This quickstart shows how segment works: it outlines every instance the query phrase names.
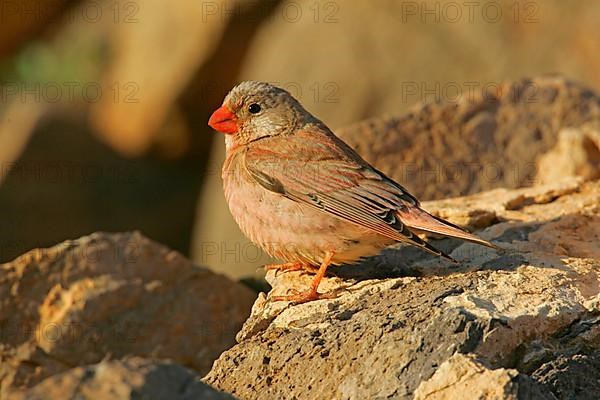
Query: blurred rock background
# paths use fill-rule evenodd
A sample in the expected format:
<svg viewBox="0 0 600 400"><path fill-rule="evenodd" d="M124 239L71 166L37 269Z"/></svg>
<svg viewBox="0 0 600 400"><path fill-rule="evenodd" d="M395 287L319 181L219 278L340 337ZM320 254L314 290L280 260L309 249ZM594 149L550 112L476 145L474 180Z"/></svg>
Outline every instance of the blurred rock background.
<svg viewBox="0 0 600 400"><path fill-rule="evenodd" d="M385 171L390 170L398 180L403 177L376 149L380 134L408 138L412 134L430 132L411 154L407 140L386 141L385 152L405 151L419 169L421 157L434 166L442 153L468 162L460 137L476 138L469 145L477 158L478 132L491 133L490 146L513 156L510 161L534 162L532 179L510 179L504 170L501 178L464 186L448 186L449 178L441 175L422 181L416 178L407 183L408 188L425 199L467 194L497 186L519 187L561 178L561 174L597 177L595 169L577 167L580 158L598 164L597 101L565 102L575 89L580 99L594 99L591 91L559 82L557 113L528 123L528 112L503 114L509 93L518 93L518 102L539 98L552 103L554 91L539 91L539 86L521 78L558 73L596 92L600 87L600 53L598 48L600 3L558 0L473 2L471 6L451 1L396 1L360 2L297 0L261 1L179 1L166 4L157 0L24 1L6 0L0 7L0 160L2 164L0 191L0 261L5 262L32 248L46 246L96 231L123 231L137 229L149 237L193 257L198 262L235 277L251 276L266 258L246 242L230 219L220 188L221 138L205 125L209 115L236 81L251 79L273 81L288 89L333 129L371 117L389 115L394 125L344 129L343 133ZM499 133L508 119L529 139L510 147ZM454 129L431 130L424 117L433 107ZM561 167L543 177L536 177L540 165ZM481 104L493 105L469 111L467 105L472 96ZM456 108L465 119L450 124ZM578 154L573 162L561 155ZM555 84L544 81L545 89ZM431 102L443 105L420 106Z"/></svg>

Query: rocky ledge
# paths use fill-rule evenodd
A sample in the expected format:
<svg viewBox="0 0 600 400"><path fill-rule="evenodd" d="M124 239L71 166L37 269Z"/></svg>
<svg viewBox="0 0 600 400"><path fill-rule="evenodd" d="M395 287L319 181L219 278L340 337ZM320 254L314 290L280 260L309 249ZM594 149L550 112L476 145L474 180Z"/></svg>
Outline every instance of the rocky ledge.
<svg viewBox="0 0 600 400"><path fill-rule="evenodd" d="M446 239L435 242L462 263L458 268L410 247L390 248L381 255L358 266L336 268L321 286L322 290L339 290L339 298L297 305L269 301L265 294L260 294L253 307L251 315L237 337L239 343L221 355L203 381L243 399L284 398L314 398L347 399L378 398L452 399L461 397L495 399L598 398L600 390L600 257L600 181L585 183L575 179L555 184L515 190L494 190L467 197L423 203L425 208L454 222L478 230L478 234L498 245L498 251ZM268 274L267 279L274 288L268 296L307 286L312 276L292 272Z"/></svg>
<svg viewBox="0 0 600 400"><path fill-rule="evenodd" d="M597 399L600 389L600 182L573 179L554 184L522 189L499 189L466 197L423 203L426 209L473 230L499 247L495 250L446 239L432 241L462 263L454 267L413 247L397 246L359 265L334 268L320 289L339 291L338 298L297 305L270 301L269 296L305 287L313 277L297 273L271 273L266 277L274 289L257 297L251 290L189 262L184 257L136 233L112 234L98 233L43 250L35 250L1 267L0 398L31 399L77 398L82 399L314 399L413 399L483 398L488 399Z"/></svg>
<svg viewBox="0 0 600 400"><path fill-rule="evenodd" d="M115 399L134 398L169 399L198 398L186 396L204 390L191 382L207 372L216 358L235 343L235 335L248 315L256 294L249 289L207 269L194 265L180 254L146 238L138 233L96 233L76 240L68 241L48 249L36 249L7 264L0 265L0 398L53 399ZM166 364L164 360L171 360L174 364Z"/></svg>

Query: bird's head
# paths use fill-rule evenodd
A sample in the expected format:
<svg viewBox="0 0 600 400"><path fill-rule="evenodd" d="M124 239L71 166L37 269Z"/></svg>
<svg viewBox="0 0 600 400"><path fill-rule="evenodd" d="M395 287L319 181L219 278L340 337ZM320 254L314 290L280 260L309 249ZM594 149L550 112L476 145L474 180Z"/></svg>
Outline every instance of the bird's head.
<svg viewBox="0 0 600 400"><path fill-rule="evenodd" d="M224 100L223 105L211 115L208 124L213 129L226 135L226 143L228 147L235 145L243 145L262 138L290 134L307 123L316 121L288 91L264 82L247 81L239 84L231 90Z"/></svg>

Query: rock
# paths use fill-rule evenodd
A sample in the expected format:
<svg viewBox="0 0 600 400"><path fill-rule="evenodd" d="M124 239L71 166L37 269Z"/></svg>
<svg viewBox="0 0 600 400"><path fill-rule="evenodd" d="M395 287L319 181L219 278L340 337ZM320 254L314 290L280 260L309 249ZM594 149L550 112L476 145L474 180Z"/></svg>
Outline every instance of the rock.
<svg viewBox="0 0 600 400"><path fill-rule="evenodd" d="M208 61L217 46L226 27L230 14L221 14L222 10L236 7L236 0L213 3L185 0L177 2L173 7L164 8L159 0L121 2L122 16L117 22L109 21L106 27L107 44L112 52L103 79L106 88L112 88L111 96L102 96L98 102L92 104L92 123L99 131L105 141L117 150L128 155L140 155L148 151L150 146L159 142L159 130L167 121L168 117L176 118L170 114L178 98L192 79L195 71ZM186 149L190 139L182 121L170 121L170 128L163 133L162 142L168 142L177 155ZM113 9L106 3L105 8Z"/></svg>
<svg viewBox="0 0 600 400"><path fill-rule="evenodd" d="M598 164L597 135L592 127L600 123L600 96L583 86L558 77L539 77L503 84L497 97L477 96L472 99L453 103L434 103L417 106L406 115L371 119L339 130L339 135L358 151L368 161L405 186L421 200L431 200L476 193L501 187L508 188L526 187L541 183L553 182L574 176L595 179L600 170ZM551 179L541 180L547 172L540 160L557 145L566 152L578 145L582 156L563 159L562 166L569 169L554 173ZM559 133L564 129L579 132L579 145L560 144ZM531 90L536 91L535 100L527 98L526 93Z"/></svg>
<svg viewBox="0 0 600 400"><path fill-rule="evenodd" d="M421 200L438 199L477 193L498 188L517 188L555 182L574 176L590 179L598 177L600 173L597 130L593 126L600 126L600 96L582 85L557 77L539 77L501 84L500 96L492 97L482 95L456 102L430 103L416 106L408 113L374 118L337 130L336 133L358 151L365 159L403 185ZM219 173L208 176L199 215L210 214L210 219L203 218L196 227L192 257L199 262L235 277L254 274L258 265L269 260L242 235L231 217L221 194L221 182ZM483 226L495 218L493 211L486 206L481 209L462 208L472 214L468 218L473 227ZM226 245L253 250L246 252L254 256L235 260L236 269L232 271L233 256L224 256ZM215 143L213 167L218 170L224 151L221 143ZM206 249L206 244L213 242L221 244L217 251ZM569 131L578 139L568 140L559 138L559 131L562 138ZM317 115L330 124L330 114ZM527 97L530 92L535 94L535 99Z"/></svg>
<svg viewBox="0 0 600 400"><path fill-rule="evenodd" d="M541 183L548 183L563 179L568 176L580 176L588 180L596 179L600 177L600 129L589 126L583 126L579 129L575 128L566 128L558 132L558 139L556 144L551 150L540 157L538 162L539 166L538 176Z"/></svg>
<svg viewBox="0 0 600 400"><path fill-rule="evenodd" d="M423 208L434 214L466 228L472 230L482 229L495 223L500 219L510 217L510 211L515 211L531 204L546 204L562 196L579 191L582 180L577 178L572 178L550 184L532 188L510 190L502 188L480 193L464 198L453 198L445 200L429 201L422 202Z"/></svg>
<svg viewBox="0 0 600 400"><path fill-rule="evenodd" d="M216 362L204 382L242 398L412 398L418 395L424 398L444 382L448 382L448 398L466 384L475 385L482 392L516 398L562 398L557 389L565 382L554 384L557 374L535 372L541 366L567 354L577 354L580 349L597 346L600 335L600 320L595 316L600 310L600 249L597 245L600 234L600 181L584 183L577 179L555 184L515 190L498 190L467 197L427 203L428 208L436 210L450 209L449 218L479 226L478 234L499 246L496 250L447 239L433 241L462 263L456 267L411 247L392 248L360 265L332 268L332 274L323 281L322 291L338 290L339 298L294 305L284 302L272 302L262 293L255 303L251 315L238 336L239 344L227 351ZM306 288L312 277L295 272L277 274L270 272L266 277L273 287L269 295L286 293L292 288ZM493 214L491 218L468 220L475 210L486 210L485 203ZM468 378L473 371L480 371L490 379Z"/></svg>
<svg viewBox="0 0 600 400"><path fill-rule="evenodd" d="M414 400L449 400L461 398L468 394L469 398L493 400L524 399L548 399L549 392L543 391L529 378L522 376L516 370L500 368L493 370L486 367L484 363L479 362L472 357L459 354L454 354L438 368L430 379L421 383L415 392Z"/></svg>
<svg viewBox="0 0 600 400"><path fill-rule="evenodd" d="M91 366L77 367L45 379L30 389L20 392L14 393L9 396L11 400L33 400L76 399L85 400L108 399L121 400L125 399L182 400L202 399L211 400L234 400L233 396L220 392L201 382L197 376L191 371L178 365L163 361L154 361L137 357L132 357L121 360L105 361Z"/></svg>
<svg viewBox="0 0 600 400"><path fill-rule="evenodd" d="M558 398L565 399L575 399L590 400L597 399L600 392L600 353L597 351L588 354L563 355L543 365L533 373L533 378L539 382L551 388Z"/></svg>
<svg viewBox="0 0 600 400"><path fill-rule="evenodd" d="M128 355L170 359L201 374L208 371L214 359L234 343L234 336L247 316L255 294L250 290L204 268L195 266L181 255L150 240L137 233L108 234L97 233L47 249L33 250L12 262L3 265L0 281L0 319L1 323L0 350L0 387L4 390L31 387L45 378L78 366L96 363L108 356L118 358Z"/></svg>

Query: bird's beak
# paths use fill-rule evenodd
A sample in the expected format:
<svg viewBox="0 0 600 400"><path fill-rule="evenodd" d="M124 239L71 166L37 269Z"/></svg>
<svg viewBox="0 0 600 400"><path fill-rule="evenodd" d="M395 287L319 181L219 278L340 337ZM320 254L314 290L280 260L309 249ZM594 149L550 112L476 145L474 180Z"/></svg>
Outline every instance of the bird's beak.
<svg viewBox="0 0 600 400"><path fill-rule="evenodd" d="M238 132L238 127L236 117L226 106L222 106L214 111L209 120L208 125L215 130L222 133L227 134L232 134Z"/></svg>

